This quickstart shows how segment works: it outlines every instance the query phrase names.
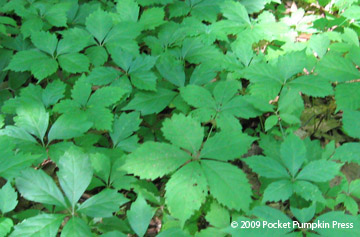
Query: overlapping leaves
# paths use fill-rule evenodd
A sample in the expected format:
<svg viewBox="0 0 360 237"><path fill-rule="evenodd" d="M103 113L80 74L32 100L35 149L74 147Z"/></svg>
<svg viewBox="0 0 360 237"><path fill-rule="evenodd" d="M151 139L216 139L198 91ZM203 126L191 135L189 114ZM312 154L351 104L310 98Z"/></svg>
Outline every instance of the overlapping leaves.
<svg viewBox="0 0 360 237"><path fill-rule="evenodd" d="M309 161L307 157L307 148L304 142L299 138L293 135L287 137L281 145L280 150L280 157L276 157L255 156L247 158L245 161L251 168L254 171L260 176L277 180L270 183L264 191L263 201L287 201L293 194L297 194L306 200L321 202L325 202L320 190L316 185L316 183L326 182L331 180L339 173L340 165L334 162L322 159L318 157L314 161Z"/></svg>
<svg viewBox="0 0 360 237"><path fill-rule="evenodd" d="M171 119L164 120L162 131L165 138L173 144L154 142L147 142L143 144L136 150L127 156L125 164L123 168L128 172L139 176L143 178L155 179L168 174L172 174L170 179L166 185L166 202L172 215L178 218L182 224L204 203L209 189L211 195L215 197L220 203L226 206L230 209L241 210L247 210L249 206L250 200L251 190L245 175L241 170L234 166L222 161L232 160L241 157L249 148L254 139L240 132L234 133L231 138L231 144L221 138L225 136L221 133L217 133L204 142L203 148L200 152L204 136L204 131L199 122L189 116L185 116L181 114L174 114ZM235 190L230 187L241 184L241 189Z"/></svg>

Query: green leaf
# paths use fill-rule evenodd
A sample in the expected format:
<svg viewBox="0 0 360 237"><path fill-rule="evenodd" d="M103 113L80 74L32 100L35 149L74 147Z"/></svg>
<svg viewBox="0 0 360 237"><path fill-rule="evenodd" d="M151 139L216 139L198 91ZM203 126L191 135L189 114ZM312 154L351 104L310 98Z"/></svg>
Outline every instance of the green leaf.
<svg viewBox="0 0 360 237"><path fill-rule="evenodd" d="M77 149L68 149L60 159L58 165L60 171L57 174L60 184L74 211L75 205L78 201L89 185L91 181L93 175L93 171L91 166L90 161L87 155Z"/></svg>
<svg viewBox="0 0 360 237"><path fill-rule="evenodd" d="M352 80L357 79L360 77L360 73L356 68L354 64L352 63L350 59L348 59L341 57L341 56L334 53L328 53L321 59L316 68L315 71L322 77L333 82L343 82Z"/></svg>
<svg viewBox="0 0 360 237"><path fill-rule="evenodd" d="M102 219L102 223L99 223L99 230L103 231L101 232L105 232L109 231L117 233L121 232L125 232L127 233L131 232L131 228L128 223L128 222L121 219L118 217L114 216L109 218L104 218ZM122 236L124 235L115 235L115 236L124 237L128 235ZM115 237L112 235L110 235L110 237Z"/></svg>
<svg viewBox="0 0 360 237"><path fill-rule="evenodd" d="M295 175L298 171L306 159L306 148L304 143L300 138L293 134L292 134L285 138L285 139L281 146L280 150L281 156L282 161L290 172L292 176L296 176Z"/></svg>
<svg viewBox="0 0 360 237"><path fill-rule="evenodd" d="M12 150L14 148L9 145L11 144L2 143L0 142L2 149L0 157L0 177L5 177L3 178L9 179L8 180L18 176L21 170L30 166L35 161L39 158L38 155L22 154L24 153L19 152L15 154L14 154ZM10 139L3 139L7 141Z"/></svg>
<svg viewBox="0 0 360 237"><path fill-rule="evenodd" d="M212 137L207 140L204 145L200 157L203 158L211 158L225 161L229 160L233 160L239 158L248 151L251 145L255 139L247 135L237 131L225 131L227 132L222 131L222 132L217 133Z"/></svg>
<svg viewBox="0 0 360 237"><path fill-rule="evenodd" d="M89 128L93 125L93 123L88 121L86 116L82 113L75 113L71 114L64 114L59 117L55 122L51 128L48 135L48 143L49 143L54 140L59 139L68 139L81 136L86 132L90 129Z"/></svg>
<svg viewBox="0 0 360 237"><path fill-rule="evenodd" d="M216 117L216 126L220 128L222 132L223 131L237 131L241 132L242 130L242 126L238 119L233 116L233 115L226 113L223 112L223 113L218 114Z"/></svg>
<svg viewBox="0 0 360 237"><path fill-rule="evenodd" d="M342 119L344 131L350 136L356 138L360 138L360 113L359 111L355 111L346 110L343 114L343 119Z"/></svg>
<svg viewBox="0 0 360 237"><path fill-rule="evenodd" d="M281 180L274 182L273 182L267 186L264 192L263 198L263 202L269 201L272 202L284 201L288 200L293 193L293 186L290 180L286 179L288 180Z"/></svg>
<svg viewBox="0 0 360 237"><path fill-rule="evenodd" d="M138 4L133 0L124 0L117 3L116 9L119 14L119 20L122 21L126 22L130 21L133 22L137 22L138 20L140 8Z"/></svg>
<svg viewBox="0 0 360 237"><path fill-rule="evenodd" d="M119 143L133 134L133 132L137 131L142 120L140 118L140 114L137 112L133 112L129 113L123 113L119 116L115 118L112 133L111 131L110 136L113 142L113 146L116 147Z"/></svg>
<svg viewBox="0 0 360 237"><path fill-rule="evenodd" d="M336 149L335 153L332 158L332 160L339 160L343 162L355 162L359 164L360 164L360 143L356 143L354 142L352 143L346 143Z"/></svg>
<svg viewBox="0 0 360 237"><path fill-rule="evenodd" d="M291 114L283 113L281 114L280 115L281 120L291 125L300 124L301 122L301 120L296 116Z"/></svg>
<svg viewBox="0 0 360 237"><path fill-rule="evenodd" d="M172 227L174 228L170 228L160 232L158 235L158 237L167 237L171 236L184 237L190 237L191 235L183 231L181 228L177 227Z"/></svg>
<svg viewBox="0 0 360 237"><path fill-rule="evenodd" d="M354 196L358 198L360 197L360 180L358 179L356 180L354 180L350 183L349 188L349 193Z"/></svg>
<svg viewBox="0 0 360 237"><path fill-rule="evenodd" d="M202 160L201 165L203 168L204 173L207 180L211 195L217 199L220 204L224 205L230 209L233 209L238 211L242 210L247 211L251 202L252 202L251 197L252 193L251 188L245 173L241 170L231 164L220 162L208 160Z"/></svg>
<svg viewBox="0 0 360 237"><path fill-rule="evenodd" d="M342 15L343 16L344 16L349 19L353 19L357 20L360 19L360 6L353 4L355 5L352 5L348 8L346 9Z"/></svg>
<svg viewBox="0 0 360 237"><path fill-rule="evenodd" d="M18 72L31 71L37 79L41 80L50 75L56 72L58 66L56 60L53 59L47 56L46 54L36 50L24 50L26 51L21 51L14 55L12 59L7 68L8 69Z"/></svg>
<svg viewBox="0 0 360 237"><path fill-rule="evenodd" d="M216 73L214 69L210 65L206 64L201 64L195 68L191 75L190 79L189 84L200 85L198 86L205 84L209 82L216 77Z"/></svg>
<svg viewBox="0 0 360 237"><path fill-rule="evenodd" d="M265 5L267 1L265 0L240 0L241 4L245 6L246 9L249 14L253 14L253 13L261 11L263 8L264 10Z"/></svg>
<svg viewBox="0 0 360 237"><path fill-rule="evenodd" d="M66 2L64 3L60 3L52 5L46 12L44 16L47 21L54 26L59 27L64 27L66 26L67 18L66 14L69 9L70 9L71 5L70 3Z"/></svg>
<svg viewBox="0 0 360 237"><path fill-rule="evenodd" d="M319 188L315 185L309 182L300 180L298 180L293 183L293 189L295 193L296 193L303 198L308 201L315 201L324 203L325 201L324 197L323 197L321 192Z"/></svg>
<svg viewBox="0 0 360 237"><path fill-rule="evenodd" d="M268 64L262 63L252 64L244 70L244 77L252 82L249 87L251 94L270 100L274 99L278 94L281 88L284 79L277 68Z"/></svg>
<svg viewBox="0 0 360 237"><path fill-rule="evenodd" d="M36 78L40 81L51 75L57 71L58 67L56 60L47 56L42 59L39 60L31 66L31 72L34 76Z"/></svg>
<svg viewBox="0 0 360 237"><path fill-rule="evenodd" d="M260 176L262 176L268 178L290 178L290 176L287 170L277 161L273 159L268 157L258 156L252 156L244 160L247 165Z"/></svg>
<svg viewBox="0 0 360 237"><path fill-rule="evenodd" d="M138 88L143 90L156 91L156 83L157 77L153 72L149 71L146 71L142 72L135 72L131 74L131 80L134 86Z"/></svg>
<svg viewBox="0 0 360 237"><path fill-rule="evenodd" d="M100 235L103 237L127 237L127 235L119 231L111 231L109 232L105 232L107 233Z"/></svg>
<svg viewBox="0 0 360 237"><path fill-rule="evenodd" d="M171 118L164 120L163 125L161 130L163 133L165 138L175 145L183 148L189 150L193 155L199 150L202 143L203 138L204 134L204 130L199 122L192 118L190 116L186 117L182 114L174 114Z"/></svg>
<svg viewBox="0 0 360 237"><path fill-rule="evenodd" d="M89 15L86 19L86 28L96 39L101 46L103 44L102 43L106 36L113 26L112 18L110 14L107 12L102 11L100 8L98 10Z"/></svg>
<svg viewBox="0 0 360 237"><path fill-rule="evenodd" d="M316 143L311 143L315 145L313 151L316 151L314 152L313 153L313 157L311 157L311 155L309 160L316 160L319 155L320 151L322 153L321 155L321 159L326 159L327 161L330 157L331 160L331 156L333 156L335 152L335 141L330 141L325 147L323 151L322 152L319 146L318 147L319 143L317 142L316 141L317 145L314 144Z"/></svg>
<svg viewBox="0 0 360 237"><path fill-rule="evenodd" d="M142 54L138 56L132 61L131 62L129 66L128 72L131 76L132 73L139 72L146 72L150 70L155 65L157 58L155 57L144 54Z"/></svg>
<svg viewBox="0 0 360 237"><path fill-rule="evenodd" d="M343 203L344 207L353 215L357 215L359 208L359 207L356 201L351 197L343 193L341 193L337 196L336 201L336 203Z"/></svg>
<svg viewBox="0 0 360 237"><path fill-rule="evenodd" d="M119 207L129 201L129 200L115 190L110 189L106 189L86 200L85 202L81 204L77 210L79 212L91 217L110 217L114 214L112 213L119 210Z"/></svg>
<svg viewBox="0 0 360 237"><path fill-rule="evenodd" d="M211 60L217 59L219 63L220 63L223 58L223 54L213 45L204 45L199 39L195 38L188 38L183 41L183 46L181 50L181 57L191 63L196 64L207 62Z"/></svg>
<svg viewBox="0 0 360 237"><path fill-rule="evenodd" d="M132 173L142 178L149 179L156 179L176 170L178 168L191 158L187 153L172 145L164 143L159 143L150 141L144 143L136 150L132 153L127 156L123 169L127 171L128 173Z"/></svg>
<svg viewBox="0 0 360 237"><path fill-rule="evenodd" d="M169 14L170 18L185 16L188 14L191 9L187 4L187 3L181 1L179 2L175 2L169 5Z"/></svg>
<svg viewBox="0 0 360 237"><path fill-rule="evenodd" d="M12 220L9 218L4 217L0 217L0 236L7 236L11 230L14 224Z"/></svg>
<svg viewBox="0 0 360 237"><path fill-rule="evenodd" d="M27 102L23 104L19 107L17 107L16 111L18 116L14 118L15 124L19 127L23 128L23 129L39 138L42 141L47 130L49 121L49 115L42 104L36 103L33 101L27 101Z"/></svg>
<svg viewBox="0 0 360 237"><path fill-rule="evenodd" d="M302 72L304 68L305 68L307 63L306 56L304 52L305 51L294 51L281 56L278 59L278 63L277 63L279 70L282 75L282 78L287 79L298 73Z"/></svg>
<svg viewBox="0 0 360 237"><path fill-rule="evenodd" d="M274 223L274 222L279 221L280 223L284 223L291 222L291 220L286 214L279 210L278 209L267 206L257 206L252 209L250 213L253 215L258 217L263 220ZM290 224L290 228L288 229L283 228L284 232L287 232L293 230L293 229Z"/></svg>
<svg viewBox="0 0 360 237"><path fill-rule="evenodd" d="M102 66L108 59L108 54L104 47L100 46L94 46L87 48L85 51L86 56L89 58L90 62L91 63L95 66Z"/></svg>
<svg viewBox="0 0 360 237"><path fill-rule="evenodd" d="M301 115L301 113L304 109L304 103L302 98L299 92L293 88L287 88L285 86L281 92L278 104L278 109L281 113L280 112L280 116L283 120L287 120L286 119L284 115L286 115L290 117L290 123L292 122L291 120L298 120Z"/></svg>
<svg viewBox="0 0 360 237"><path fill-rule="evenodd" d="M179 219L182 227L186 221L191 217L195 211L199 209L204 202L207 195L207 183L203 172L201 167L198 162L191 162L183 167L172 175L170 179L166 185L165 201L172 216Z"/></svg>
<svg viewBox="0 0 360 237"><path fill-rule="evenodd" d="M323 236L333 237L342 236L355 237L360 235L360 223L359 219L355 216L348 215L340 211L333 211L324 214L318 217L314 222L317 223L318 221L321 223L329 223L331 228L317 228L313 229L315 230ZM344 223L345 228L341 228L341 223Z"/></svg>
<svg viewBox="0 0 360 237"><path fill-rule="evenodd" d="M345 42L353 45L359 47L359 38L357 34L353 29L349 28L345 28L342 37Z"/></svg>
<svg viewBox="0 0 360 237"><path fill-rule="evenodd" d="M2 213L3 214L4 214L11 211L15 208L18 203L17 198L17 194L11 185L12 184L8 181L0 190L0 209Z"/></svg>
<svg viewBox="0 0 360 237"><path fill-rule="evenodd" d="M288 223L288 222L292 223L292 220L285 214L281 211L277 209L266 206L256 206L249 214L249 216L257 216L259 219L252 219L243 217L239 217L235 219L239 224L248 220L251 224L251 221L258 221L262 224L265 224L265 226L262 225L258 228L240 228L240 226L236 228L229 227L224 230L233 236L283 236L292 235L287 232L291 232L294 229L290 223L289 228L269 228L269 223Z"/></svg>
<svg viewBox="0 0 360 237"><path fill-rule="evenodd" d="M66 215L58 214L41 214L34 217L31 217L18 224L14 227L14 231L12 232L10 236L12 237L35 236L56 236L56 235L61 224L65 216Z"/></svg>
<svg viewBox="0 0 360 237"><path fill-rule="evenodd" d="M222 4L222 11L224 16L231 21L232 21L243 24L250 24L250 22L248 14L245 7L240 3L238 2L228 1L224 4Z"/></svg>
<svg viewBox="0 0 360 237"><path fill-rule="evenodd" d="M300 209L290 206L290 209L292 213L293 213L297 220L298 220L303 223L309 222L314 216L315 214L316 208L316 204L314 203L309 207Z"/></svg>
<svg viewBox="0 0 360 237"><path fill-rule="evenodd" d="M80 237L90 236L92 235L90 227L81 219L78 217L72 217L65 225L61 232L61 237L65 237L82 236Z"/></svg>
<svg viewBox="0 0 360 237"><path fill-rule="evenodd" d="M71 92L72 92L72 98L79 104L85 107L87 103L89 98L92 91L91 84L87 82L85 76L82 76L76 81Z"/></svg>
<svg viewBox="0 0 360 237"><path fill-rule="evenodd" d="M253 48L252 50L252 45L251 41L250 41L245 38L239 38L231 44L231 47L233 51L237 58L239 58L239 59L244 66L249 66L249 64L251 61L254 55Z"/></svg>
<svg viewBox="0 0 360 237"><path fill-rule="evenodd" d="M116 47L115 49L110 51L113 61L126 72L128 73L133 62L135 56L133 52L125 50L121 49L123 48Z"/></svg>
<svg viewBox="0 0 360 237"><path fill-rule="evenodd" d="M166 80L179 87L183 87L185 83L185 76L184 67L180 61L176 59L170 54L166 54L166 53L161 55L157 61L156 66L157 70L160 72L161 76L165 78Z"/></svg>
<svg viewBox="0 0 360 237"><path fill-rule="evenodd" d="M88 82L91 83L95 85L99 85L100 86L108 84L116 80L120 75L120 73L115 69L111 67L97 67L93 69L92 70L88 76L87 79Z"/></svg>
<svg viewBox="0 0 360 237"><path fill-rule="evenodd" d="M276 115L272 115L268 117L265 121L265 131L268 131L269 130L278 124L279 120L279 119Z"/></svg>
<svg viewBox="0 0 360 237"><path fill-rule="evenodd" d="M202 87L195 85L189 85L185 87L180 89L180 93L183 99L190 105L197 108L203 108L201 107L208 108L216 108L215 100L212 97L211 93L206 89Z"/></svg>
<svg viewBox="0 0 360 237"><path fill-rule="evenodd" d="M336 86L335 91L335 98L337 106L336 111L343 110L356 110L360 108L360 96L358 96L360 93L360 83L343 83L345 84L340 84Z"/></svg>
<svg viewBox="0 0 360 237"><path fill-rule="evenodd" d="M5 135L14 138L19 139L24 141L28 141L33 143L37 143L36 139L25 130L25 129L14 126L9 125L4 129L0 130L0 135Z"/></svg>
<svg viewBox="0 0 360 237"><path fill-rule="evenodd" d="M61 99L65 96L64 95L66 87L65 83L59 80L55 80L47 85L47 86L43 91L42 96L42 100L46 108L47 107L48 107L55 104Z"/></svg>
<svg viewBox="0 0 360 237"><path fill-rule="evenodd" d="M44 22L40 17L36 16L30 18L25 21L24 20L20 30L24 37L25 38L29 37L32 33L42 30L43 26L44 26Z"/></svg>
<svg viewBox="0 0 360 237"><path fill-rule="evenodd" d="M330 40L327 35L323 34L319 34L315 35L312 35L309 41L309 45L308 47L312 50L321 58L323 57L328 50L328 48L330 44Z"/></svg>
<svg viewBox="0 0 360 237"><path fill-rule="evenodd" d="M3 128L4 124L4 115L0 115L0 128Z"/></svg>
<svg viewBox="0 0 360 237"><path fill-rule="evenodd" d="M217 15L220 13L220 9L219 4L224 2L220 1L221 2L217 1L200 1L202 2L198 2L192 6L191 13L196 19L202 20L210 22L215 22L216 20Z"/></svg>
<svg viewBox="0 0 360 237"><path fill-rule="evenodd" d="M142 115L146 115L160 112L167 107L173 98L175 97L176 93L170 90L160 88L155 92L137 92L134 97L130 102L129 104L125 106L122 110L133 110L140 111Z"/></svg>
<svg viewBox="0 0 360 237"><path fill-rule="evenodd" d="M109 178L111 174L111 161L109 157L101 153L97 153L93 154L90 154L90 156L91 164L94 170L94 174L98 177L103 180L103 182L107 184L109 182Z"/></svg>
<svg viewBox="0 0 360 237"><path fill-rule="evenodd" d="M85 30L78 28L70 28L62 33L62 38L59 42L57 48L57 55L67 54L71 53L75 53L80 51L89 45L91 39L91 35Z"/></svg>
<svg viewBox="0 0 360 237"><path fill-rule="evenodd" d="M16 186L18 190L26 199L37 202L65 207L67 206L64 198L61 192L51 177L46 174L43 170L36 170L31 168L27 168L21 172L20 176L16 178Z"/></svg>
<svg viewBox="0 0 360 237"><path fill-rule="evenodd" d="M117 147L124 151L128 152L132 152L138 148L139 144L139 137L137 135L133 135L125 139L118 143Z"/></svg>
<svg viewBox="0 0 360 237"><path fill-rule="evenodd" d="M16 27L17 25L16 21L13 19L9 17L1 16L0 19L0 23L3 24L10 25Z"/></svg>
<svg viewBox="0 0 360 237"><path fill-rule="evenodd" d="M50 32L38 31L40 32L35 32L31 35L31 39L34 45L39 49L51 55L55 52L57 45L58 41L56 35L54 34L48 33Z"/></svg>
<svg viewBox="0 0 360 237"><path fill-rule="evenodd" d="M226 227L229 225L230 221L230 216L229 212L226 208L221 206L219 203L214 200L211 204L210 206L210 210L207 212L205 217L208 222L213 226L219 228Z"/></svg>
<svg viewBox="0 0 360 237"><path fill-rule="evenodd" d="M113 49L117 49L120 48L124 50L128 50L133 52L138 50L140 48L135 40L138 36L139 36L142 29L140 24L129 22L120 22L113 27L105 38L104 43L111 54Z"/></svg>
<svg viewBox="0 0 360 237"><path fill-rule="evenodd" d="M290 87L307 95L315 97L324 97L329 95L333 95L333 89L329 81L328 80L317 76L311 75L307 76L302 76L297 78L289 83L288 84Z"/></svg>
<svg viewBox="0 0 360 237"><path fill-rule="evenodd" d="M145 199L152 203L157 204L157 205L160 204L160 193L154 183L147 181L139 181L135 179L133 179L133 182L131 186L134 188L134 192L138 193L138 195L142 195Z"/></svg>
<svg viewBox="0 0 360 237"><path fill-rule="evenodd" d="M66 71L72 73L74 73L87 72L89 67L89 60L85 55L77 53L72 53L68 54L60 55L58 58L60 66Z"/></svg>
<svg viewBox="0 0 360 237"><path fill-rule="evenodd" d="M135 202L133 202L129 211L127 211L127 217L130 225L135 232L138 236L144 236L147 230L151 220L155 212L154 208L147 204L145 198L140 195L139 194Z"/></svg>
<svg viewBox="0 0 360 237"><path fill-rule="evenodd" d="M139 21L139 22L145 30L151 30L156 28L164 23L164 19L163 21L165 15L164 8L158 7L152 7L154 8L149 8L143 12Z"/></svg>
<svg viewBox="0 0 360 237"><path fill-rule="evenodd" d="M238 83L235 81L221 81L219 82L218 82L213 91L213 93L215 100L217 103L218 104L222 104L226 103L232 99L238 91Z"/></svg>
<svg viewBox="0 0 360 237"><path fill-rule="evenodd" d="M87 114L88 121L92 122L93 124L92 128L99 130L105 130L110 131L112 126L113 118L114 116L110 110L100 105L93 105L85 111L86 116Z"/></svg>
<svg viewBox="0 0 360 237"><path fill-rule="evenodd" d="M247 78L252 82L255 83L275 83L279 86L281 87L281 85L284 79L280 72L279 73L279 69L269 64L261 63L254 63L244 70L245 76Z"/></svg>
<svg viewBox="0 0 360 237"><path fill-rule="evenodd" d="M208 227L208 228L200 230L200 231L195 233L195 236L198 237L217 236L222 237L226 236L226 234L221 230L217 228L212 227Z"/></svg>
<svg viewBox="0 0 360 237"><path fill-rule="evenodd" d="M247 95L248 96L237 96L232 99L228 102L223 105L221 109L221 113L227 113L237 117L244 118L246 119L259 116L265 112L265 111L261 111L264 107L266 111L271 111L273 109L267 109L272 107L267 107L267 103L265 108L263 102L265 101L260 98L256 97L251 97ZM261 110L257 108L260 108L256 103L260 103L258 104L261 105Z"/></svg>
<svg viewBox="0 0 360 237"><path fill-rule="evenodd" d="M107 87L103 87L99 89L96 90L91 96L87 104L89 106L96 106L107 107L115 103L120 100L125 93L125 92L122 88L113 86L109 86Z"/></svg>
<svg viewBox="0 0 360 237"><path fill-rule="evenodd" d="M296 178L296 179L309 180L307 181L318 182L325 182L329 181L335 177L339 172L341 165L331 161L321 160L317 160L309 163L300 171Z"/></svg>

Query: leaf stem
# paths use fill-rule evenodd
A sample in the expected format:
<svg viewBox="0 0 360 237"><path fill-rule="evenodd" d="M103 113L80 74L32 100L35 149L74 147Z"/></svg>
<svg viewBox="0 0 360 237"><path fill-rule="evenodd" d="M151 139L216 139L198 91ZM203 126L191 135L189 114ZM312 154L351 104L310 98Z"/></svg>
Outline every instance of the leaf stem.
<svg viewBox="0 0 360 237"><path fill-rule="evenodd" d="M206 140L208 140L211 134L214 127L214 124L212 124L212 125L209 132L207 137Z"/></svg>
<svg viewBox="0 0 360 237"><path fill-rule="evenodd" d="M281 121L280 119L279 124L280 128L283 138L287 137L286 136L283 129L281 122Z"/></svg>
<svg viewBox="0 0 360 237"><path fill-rule="evenodd" d="M265 131L264 125L263 118L262 116L259 116L260 123L262 131Z"/></svg>

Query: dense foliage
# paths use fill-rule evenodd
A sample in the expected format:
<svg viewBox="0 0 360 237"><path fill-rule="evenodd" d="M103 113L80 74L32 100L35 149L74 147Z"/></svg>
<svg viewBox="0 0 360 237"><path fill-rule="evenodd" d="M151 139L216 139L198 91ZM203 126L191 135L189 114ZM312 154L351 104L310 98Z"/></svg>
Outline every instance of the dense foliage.
<svg viewBox="0 0 360 237"><path fill-rule="evenodd" d="M360 53L360 2L356 0L307 0L294 2L275 0L108 0L0 0L0 236L90 236L94 235L111 236L256 236L360 236L359 202L360 196ZM268 228L256 226L259 221L313 223L347 223L329 228L310 227ZM247 222L255 225L243 229L233 225Z"/></svg>

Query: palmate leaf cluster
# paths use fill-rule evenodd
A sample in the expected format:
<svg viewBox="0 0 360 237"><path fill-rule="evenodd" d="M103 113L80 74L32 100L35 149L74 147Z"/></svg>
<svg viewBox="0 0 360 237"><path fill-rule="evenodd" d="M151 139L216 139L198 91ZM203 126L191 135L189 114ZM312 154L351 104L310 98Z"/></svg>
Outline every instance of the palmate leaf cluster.
<svg viewBox="0 0 360 237"><path fill-rule="evenodd" d="M285 235L360 236L359 206L360 188L358 173L360 161L360 46L360 2L355 0L296 1L290 6L288 1L272 0L118 0L114 1L40 0L13 0L0 2L0 236L97 236L280 236ZM229 223L246 221L291 222L295 220L304 223L329 222L333 221L353 223L353 228L307 229L232 228Z"/></svg>

